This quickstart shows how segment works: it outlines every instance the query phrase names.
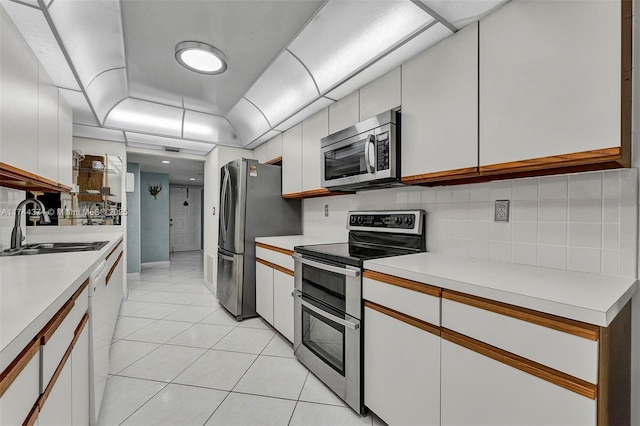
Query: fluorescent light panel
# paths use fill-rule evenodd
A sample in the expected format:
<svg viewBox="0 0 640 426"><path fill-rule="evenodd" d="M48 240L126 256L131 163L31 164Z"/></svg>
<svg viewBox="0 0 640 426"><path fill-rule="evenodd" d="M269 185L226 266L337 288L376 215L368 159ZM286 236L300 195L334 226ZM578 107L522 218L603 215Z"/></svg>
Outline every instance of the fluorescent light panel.
<svg viewBox="0 0 640 426"><path fill-rule="evenodd" d="M126 132L127 141L129 146L139 146L136 144L141 144L150 145L163 150L165 146L179 148L182 150L189 150L194 151L198 154L208 153L211 149L215 148L215 144L211 144L186 140L167 137L150 135L131 132Z"/></svg>
<svg viewBox="0 0 640 426"><path fill-rule="evenodd" d="M292 111L296 111L319 96L319 94L310 75L301 63L287 51L283 51L278 57L265 71L247 93L245 97L255 104L264 114L272 125L279 123L288 117Z"/></svg>
<svg viewBox="0 0 640 426"><path fill-rule="evenodd" d="M183 138L216 143L237 143L237 136L228 121L223 117L187 110L184 116Z"/></svg>
<svg viewBox="0 0 640 426"><path fill-rule="evenodd" d="M226 117L238 134L240 141L246 144L256 139L272 128L261 112L250 102L246 98L241 98L238 102L229 112Z"/></svg>
<svg viewBox="0 0 640 426"><path fill-rule="evenodd" d="M182 120L183 110L181 109L131 98L127 98L116 106L109 114L105 121L106 125L110 127L115 127L136 132L141 132L150 134L171 136L179 138L182 136Z"/></svg>
<svg viewBox="0 0 640 426"><path fill-rule="evenodd" d="M355 70L359 69L421 28L435 20L417 5L405 0L362 0L360 1L329 1L289 46L289 50L305 64L313 76L321 93L325 92L350 74Z"/></svg>

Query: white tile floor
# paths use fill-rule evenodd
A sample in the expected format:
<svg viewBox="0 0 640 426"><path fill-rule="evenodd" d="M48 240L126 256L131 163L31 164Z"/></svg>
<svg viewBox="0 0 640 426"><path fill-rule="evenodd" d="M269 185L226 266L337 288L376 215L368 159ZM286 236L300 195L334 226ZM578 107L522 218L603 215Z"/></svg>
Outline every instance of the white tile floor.
<svg viewBox="0 0 640 426"><path fill-rule="evenodd" d="M260 318L238 322L223 309L202 283L202 252L172 254L169 267L145 269L138 280L129 279L129 297L122 304L110 353L111 366L98 425L372 425L383 424L374 415L358 416L301 364L295 359L291 344Z"/></svg>

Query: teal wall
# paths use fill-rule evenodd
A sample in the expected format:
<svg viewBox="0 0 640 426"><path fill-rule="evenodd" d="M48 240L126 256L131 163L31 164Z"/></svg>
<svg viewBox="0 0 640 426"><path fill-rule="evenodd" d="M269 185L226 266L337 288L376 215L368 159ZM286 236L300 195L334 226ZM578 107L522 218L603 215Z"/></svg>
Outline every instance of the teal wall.
<svg viewBox="0 0 640 426"><path fill-rule="evenodd" d="M170 245L169 236L169 176L165 174L142 172L140 174L140 216L141 242L140 246L142 263L166 261L169 261L169 249ZM162 189L157 195L157 200L148 192L148 185L155 186L161 185Z"/></svg>
<svg viewBox="0 0 640 426"><path fill-rule="evenodd" d="M127 203L127 273L133 273L140 272L140 175L139 164L129 162L127 165L127 172L135 174L135 192L126 192Z"/></svg>

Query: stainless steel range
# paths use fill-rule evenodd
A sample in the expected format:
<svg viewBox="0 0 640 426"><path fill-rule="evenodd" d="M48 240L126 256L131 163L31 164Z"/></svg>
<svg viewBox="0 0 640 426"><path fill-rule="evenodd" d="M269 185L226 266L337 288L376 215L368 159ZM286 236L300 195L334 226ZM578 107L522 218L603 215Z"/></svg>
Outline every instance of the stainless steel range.
<svg viewBox="0 0 640 426"><path fill-rule="evenodd" d="M363 337L362 270L364 260L395 256L425 251L425 212L421 210L401 211L356 211L348 213L349 242L344 243L312 245L295 247L294 333L294 350L297 358L351 407L359 413L364 413L363 382Z"/></svg>

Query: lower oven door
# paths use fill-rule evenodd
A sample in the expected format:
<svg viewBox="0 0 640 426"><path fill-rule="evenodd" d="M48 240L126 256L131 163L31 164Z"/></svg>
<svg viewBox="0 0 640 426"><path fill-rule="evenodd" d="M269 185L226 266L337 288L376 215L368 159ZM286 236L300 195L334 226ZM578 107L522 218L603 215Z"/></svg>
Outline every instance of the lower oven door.
<svg viewBox="0 0 640 426"><path fill-rule="evenodd" d="M359 413L363 411L361 388L361 325L358 319L331 308L319 301L306 297L297 290L293 292L294 302L294 351L297 358L313 373L328 386L353 409Z"/></svg>

